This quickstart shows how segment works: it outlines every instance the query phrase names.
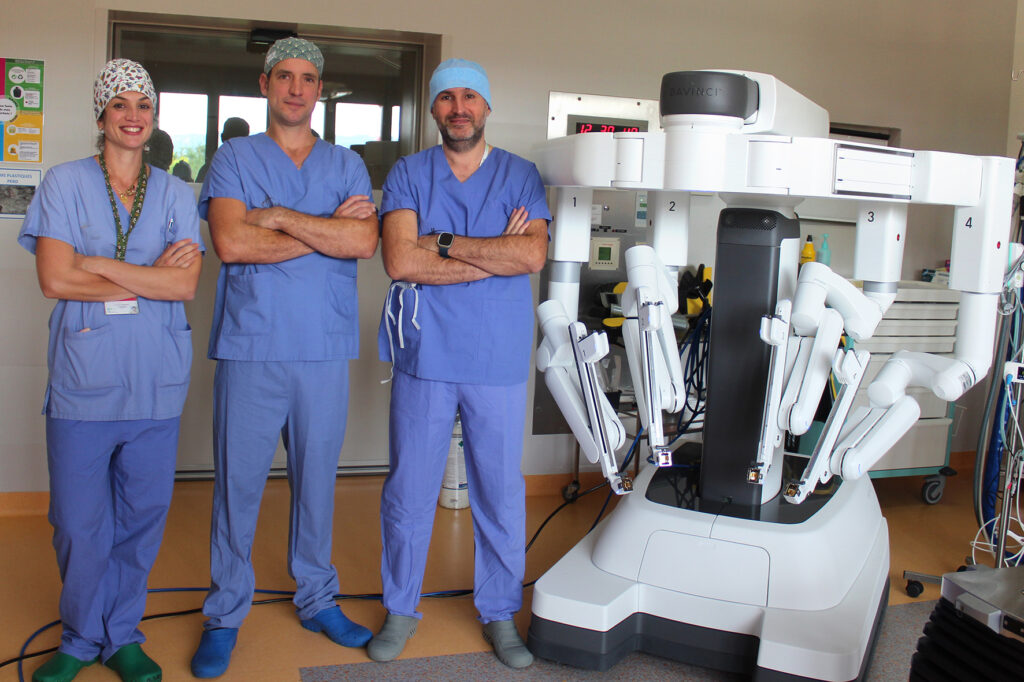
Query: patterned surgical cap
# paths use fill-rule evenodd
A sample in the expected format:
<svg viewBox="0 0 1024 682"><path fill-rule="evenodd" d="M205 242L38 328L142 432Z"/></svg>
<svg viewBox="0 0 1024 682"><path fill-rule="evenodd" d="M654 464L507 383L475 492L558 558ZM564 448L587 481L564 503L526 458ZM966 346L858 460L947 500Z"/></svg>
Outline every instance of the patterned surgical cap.
<svg viewBox="0 0 1024 682"><path fill-rule="evenodd" d="M95 119L99 120L105 108L112 98L124 92L137 92L141 93L150 99L155 107L157 103L157 98L153 83L147 71L139 63L126 59L115 59L108 62L97 77L94 86L94 111Z"/></svg>
<svg viewBox="0 0 1024 682"><path fill-rule="evenodd" d="M291 37L277 40L268 50L265 61L264 73L269 74L274 65L286 59L295 58L306 60L315 66L320 76L323 74L324 58L319 48L312 42L296 37Z"/></svg>

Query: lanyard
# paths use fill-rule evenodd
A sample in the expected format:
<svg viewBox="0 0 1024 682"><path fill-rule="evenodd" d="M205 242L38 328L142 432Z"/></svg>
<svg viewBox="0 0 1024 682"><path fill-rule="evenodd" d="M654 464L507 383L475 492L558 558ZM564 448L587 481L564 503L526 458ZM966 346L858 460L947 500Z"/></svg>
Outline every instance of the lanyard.
<svg viewBox="0 0 1024 682"><path fill-rule="evenodd" d="M115 259L120 261L125 262L128 238L134 229L141 212L147 185L147 178L145 162L141 165L132 206L130 212L130 219L127 232L123 231L119 215L119 211L102 151L98 156L99 164L103 173L104 179L114 218L116 233Z"/></svg>

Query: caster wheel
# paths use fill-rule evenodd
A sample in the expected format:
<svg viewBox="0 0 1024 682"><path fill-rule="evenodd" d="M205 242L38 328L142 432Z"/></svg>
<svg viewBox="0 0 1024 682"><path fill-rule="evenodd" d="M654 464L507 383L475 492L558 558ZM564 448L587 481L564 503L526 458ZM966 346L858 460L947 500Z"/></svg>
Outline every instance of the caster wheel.
<svg viewBox="0 0 1024 682"><path fill-rule="evenodd" d="M562 491L563 499L567 502L574 502L578 497L580 486L578 481L573 481L564 487Z"/></svg>
<svg viewBox="0 0 1024 682"><path fill-rule="evenodd" d="M923 592L924 588L921 582L914 580L908 580L905 590L906 594L912 598L918 598Z"/></svg>
<svg viewBox="0 0 1024 682"><path fill-rule="evenodd" d="M933 505L938 503L941 499L944 491L945 483L945 477L938 475L927 477L924 482L921 493L922 499L926 504Z"/></svg>

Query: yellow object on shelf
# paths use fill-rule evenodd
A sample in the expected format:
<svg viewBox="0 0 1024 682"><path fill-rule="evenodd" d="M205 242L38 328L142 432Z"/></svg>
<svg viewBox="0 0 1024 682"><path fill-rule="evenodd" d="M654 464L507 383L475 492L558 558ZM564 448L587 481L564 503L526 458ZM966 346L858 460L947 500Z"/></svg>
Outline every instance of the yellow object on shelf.
<svg viewBox="0 0 1024 682"><path fill-rule="evenodd" d="M691 316L700 314L703 310L703 301L699 298L693 299L685 298L686 308L686 314ZM702 271L703 277L703 281L711 281L713 268L709 266L705 266ZM709 303L713 295L709 292L708 297Z"/></svg>
<svg viewBox="0 0 1024 682"><path fill-rule="evenodd" d="M810 262L814 262L816 255L812 236L808 235L805 243L801 251L799 261L800 265Z"/></svg>

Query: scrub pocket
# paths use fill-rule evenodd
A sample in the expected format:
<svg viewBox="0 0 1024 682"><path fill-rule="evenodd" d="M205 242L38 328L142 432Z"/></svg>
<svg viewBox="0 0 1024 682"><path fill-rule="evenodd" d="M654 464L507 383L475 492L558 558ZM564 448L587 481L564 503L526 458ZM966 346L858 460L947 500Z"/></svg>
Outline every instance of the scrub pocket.
<svg viewBox="0 0 1024 682"><path fill-rule="evenodd" d="M329 333L353 333L356 328L357 320L357 303L356 278L335 272L328 272L326 276L326 296L328 304L325 308L325 327Z"/></svg>
<svg viewBox="0 0 1024 682"><path fill-rule="evenodd" d="M188 385L192 360L192 331L191 326L181 330L166 328L161 344L162 352L160 360L159 385L165 387Z"/></svg>
<svg viewBox="0 0 1024 682"><path fill-rule="evenodd" d="M484 301L488 311L502 311L492 319L491 336L493 343L489 343L483 351L483 359L493 382L497 384L510 384L525 380L529 370L529 365L533 347L534 323L534 309L531 294L489 298Z"/></svg>
<svg viewBox="0 0 1024 682"><path fill-rule="evenodd" d="M125 382L118 356L112 326L106 325L86 332L68 331L63 335L62 341L55 354L50 378L52 385L73 390L86 390L105 389L124 386Z"/></svg>
<svg viewBox="0 0 1024 682"><path fill-rule="evenodd" d="M491 311L485 311L485 304L478 291L479 287L452 285L437 287L427 285L422 287L418 317L421 328L418 333L421 340L419 351L419 363L421 368L444 367L446 372L452 369L451 362L468 376L478 373L479 369L476 364L481 354L480 343L482 325L486 324L486 315L495 314ZM407 324L406 329L406 338L417 335L409 330L411 326ZM439 288L443 293L437 296Z"/></svg>
<svg viewBox="0 0 1024 682"><path fill-rule="evenodd" d="M249 274L232 274L227 276L223 328L223 334L233 336L254 336L270 334L274 320L272 316L273 286L269 273L253 273Z"/></svg>

